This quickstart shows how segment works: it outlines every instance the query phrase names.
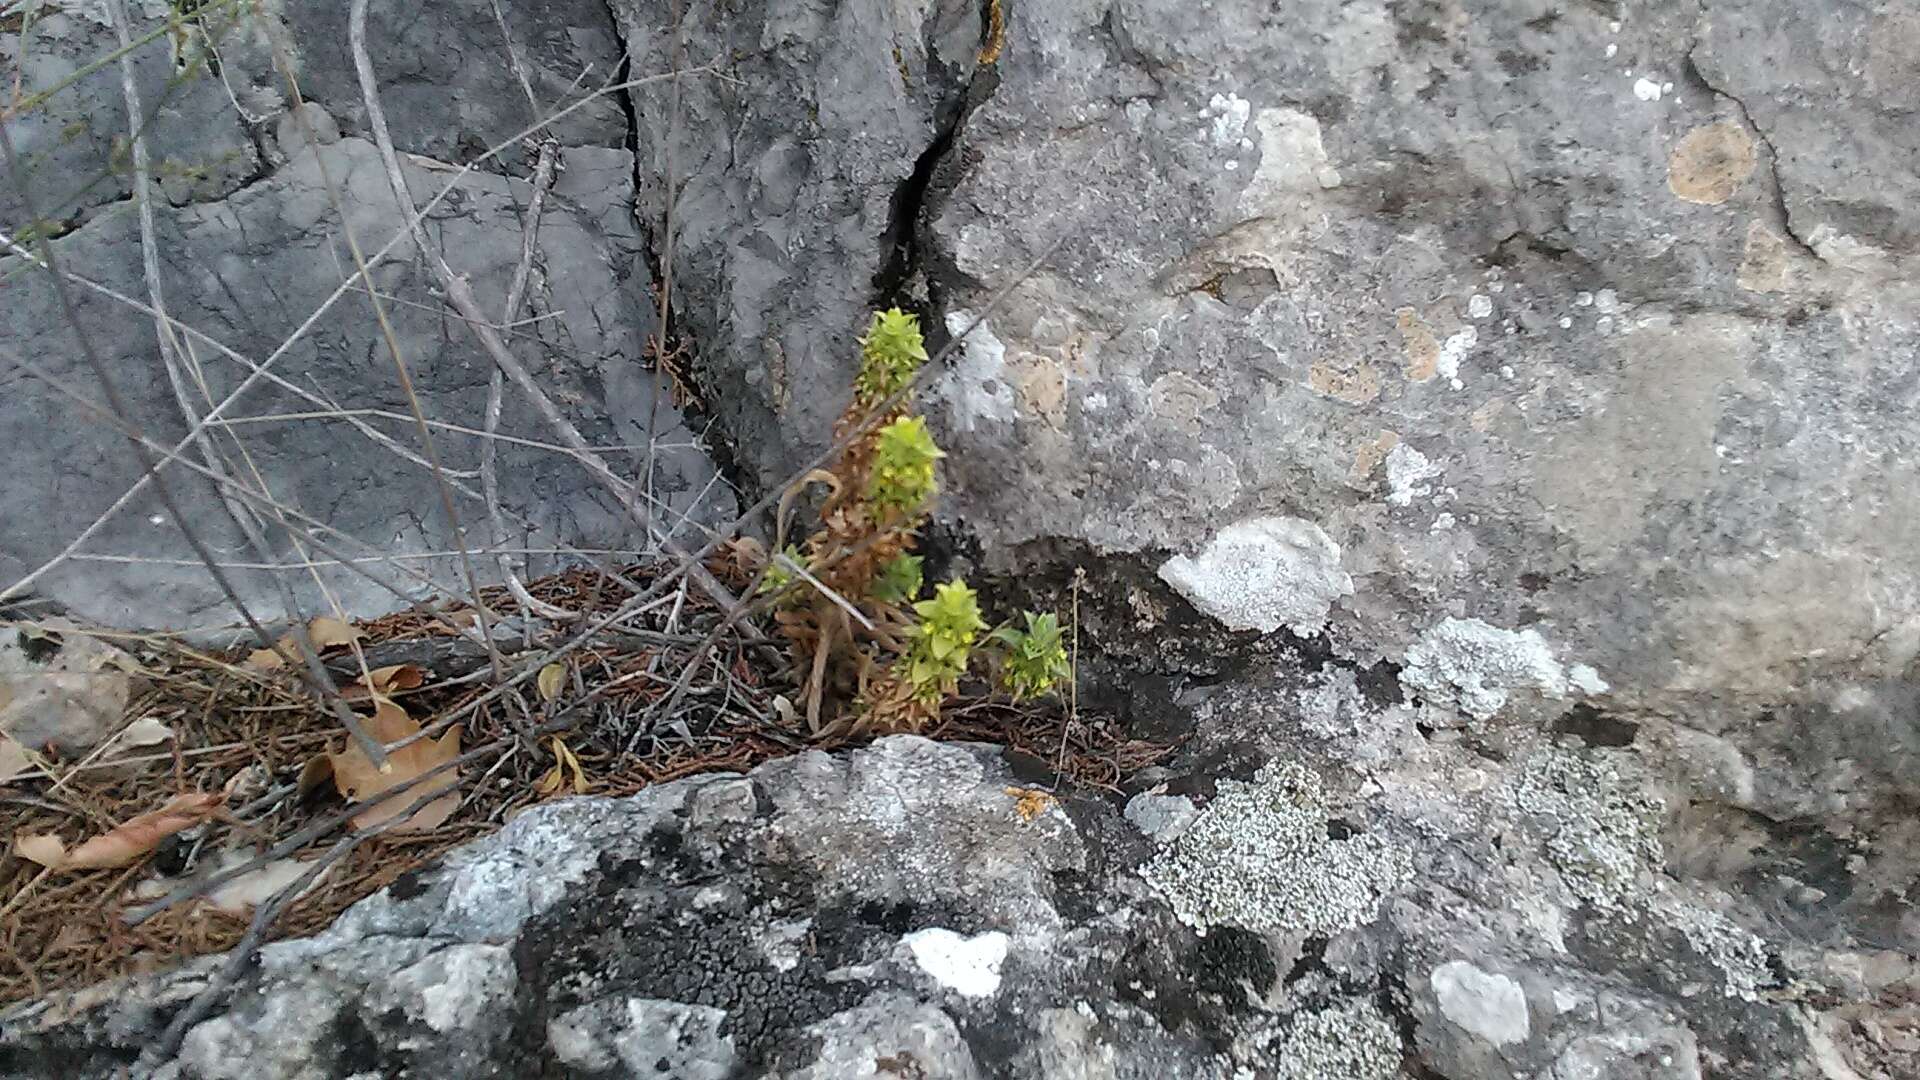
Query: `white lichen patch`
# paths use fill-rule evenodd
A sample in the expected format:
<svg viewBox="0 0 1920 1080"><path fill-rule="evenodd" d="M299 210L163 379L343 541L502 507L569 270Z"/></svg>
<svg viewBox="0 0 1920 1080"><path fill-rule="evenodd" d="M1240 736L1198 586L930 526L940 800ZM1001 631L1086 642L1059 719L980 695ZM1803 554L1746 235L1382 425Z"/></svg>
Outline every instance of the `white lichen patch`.
<svg viewBox="0 0 1920 1080"><path fill-rule="evenodd" d="M1387 496L1388 504L1396 506L1410 506L1416 497L1424 497L1431 493L1431 487L1423 482L1439 477L1444 472L1444 468L1410 445L1402 442L1392 448L1385 461L1389 492Z"/></svg>
<svg viewBox="0 0 1920 1080"><path fill-rule="evenodd" d="M1664 897L1654 908L1658 917L1681 933L1696 952L1722 973L1722 995L1751 1002L1760 1000L1760 989L1772 980L1766 943L1719 912L1670 897Z"/></svg>
<svg viewBox="0 0 1920 1080"><path fill-rule="evenodd" d="M936 927L917 931L903 938L902 943L908 947L919 967L939 984L966 997L989 997L998 992L1001 981L1001 971L1008 952L1009 940L1007 933L993 931L967 937L949 929Z"/></svg>
<svg viewBox="0 0 1920 1080"><path fill-rule="evenodd" d="M954 428L964 432L973 431L983 421L1011 422L1016 414L1015 387L1007 372L1006 346L984 321L963 340L957 360L934 388L934 395L947 403ZM957 336L974 322L975 314L958 310L947 314L946 323L949 334Z"/></svg>
<svg viewBox="0 0 1920 1080"><path fill-rule="evenodd" d="M1402 1044L1396 1029L1374 1004L1362 998L1351 998L1322 1010L1297 1014L1286 1031L1272 1046L1274 1076L1281 1080L1386 1080L1399 1074L1403 1054Z"/></svg>
<svg viewBox="0 0 1920 1080"><path fill-rule="evenodd" d="M1164 843L1174 841L1195 819L1199 813L1192 800L1184 796L1168 796L1157 790L1136 794L1126 805L1124 815L1127 820L1147 836Z"/></svg>
<svg viewBox="0 0 1920 1080"><path fill-rule="evenodd" d="M1251 104L1230 91L1224 95L1216 93L1211 98L1204 115L1211 121L1208 133L1211 142L1218 148L1237 148L1244 138L1246 126L1251 114Z"/></svg>
<svg viewBox="0 0 1920 1080"><path fill-rule="evenodd" d="M1340 186L1342 176L1331 163L1324 146L1319 122L1310 114L1287 108L1260 109L1253 118L1259 135L1260 160L1243 194L1243 210L1250 218L1283 215L1297 208L1301 196Z"/></svg>
<svg viewBox="0 0 1920 1080"><path fill-rule="evenodd" d="M1575 896L1604 913L1636 918L1644 891L1643 881L1664 859L1658 828L1664 813L1664 801L1621 776L1607 757L1549 749L1526 759L1496 794L1496 799L1539 837L1546 856Z"/></svg>
<svg viewBox="0 0 1920 1080"><path fill-rule="evenodd" d="M1335 602L1354 593L1352 578L1340 567L1341 549L1318 525L1300 518L1262 517L1235 523L1220 531L1194 559L1177 554L1160 566L1158 575L1198 609L1232 629L1269 633L1284 625L1301 635L1319 632Z"/></svg>
<svg viewBox="0 0 1920 1080"><path fill-rule="evenodd" d="M1459 375L1461 363L1478 342L1478 331L1470 325L1450 335L1440 345L1436 366L1437 374L1448 381L1451 388L1460 389L1465 385Z"/></svg>
<svg viewBox="0 0 1920 1080"><path fill-rule="evenodd" d="M1571 672L1556 659L1546 641L1534 630L1513 631L1496 627L1477 619L1448 618L1427 630L1407 652L1400 682L1418 692L1429 705L1452 706L1478 720L1489 719L1505 706L1514 692L1531 690L1556 699L1564 697L1570 692L1599 693L1607 686L1590 666L1578 665Z"/></svg>
<svg viewBox="0 0 1920 1080"><path fill-rule="evenodd" d="M1411 878L1411 853L1368 833L1329 840L1329 816L1317 774L1296 762L1281 759L1264 766L1250 783L1220 780L1216 797L1184 832L1142 868L1142 876L1165 897L1179 920L1192 927L1236 926L1257 932L1277 931L1326 936L1369 923L1377 917L1380 900Z"/></svg>
<svg viewBox="0 0 1920 1080"><path fill-rule="evenodd" d="M1466 961L1451 961L1437 967L1430 973L1429 984L1443 1015L1451 1022L1497 1047L1524 1041L1531 1032L1530 1019L1524 990L1518 982L1505 975L1485 971Z"/></svg>

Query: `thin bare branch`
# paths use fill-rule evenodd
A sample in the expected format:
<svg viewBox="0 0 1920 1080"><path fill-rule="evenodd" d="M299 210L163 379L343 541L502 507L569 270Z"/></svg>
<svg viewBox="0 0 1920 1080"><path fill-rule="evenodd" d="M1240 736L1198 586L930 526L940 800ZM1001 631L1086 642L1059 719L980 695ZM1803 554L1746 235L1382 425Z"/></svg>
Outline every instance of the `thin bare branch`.
<svg viewBox="0 0 1920 1080"><path fill-rule="evenodd" d="M39 252L66 319L77 338L82 353L106 396L106 411L115 418L131 444L166 511L227 600L265 648L273 648L273 640L236 591L225 571L218 567L212 553L184 514L169 484L161 474L162 460L148 447L146 439L132 420L124 398L86 330L50 242L42 235ZM0 146L22 204L31 220L38 217L8 126L0 123ZM360 742L372 744L369 759L382 766L386 757L347 714L345 724ZM326 699L329 683L323 672L312 684L312 689Z"/></svg>
<svg viewBox="0 0 1920 1080"><path fill-rule="evenodd" d="M458 169L431 199L411 215L408 223L398 230L368 260L370 266L379 266L391 251L410 235L411 227L428 216L462 184L469 173L507 149L605 95L623 92L664 80L670 76L660 75L610 82L491 147ZM335 304L356 285L358 278L345 278L284 340L201 419L200 425L210 424L220 417L323 319ZM150 476L144 473L86 532L67 547L70 553L105 524L105 520L134 498L150 481ZM16 595L49 569L48 565L0 592L0 599ZM191 445L201 434L199 425L181 439L174 452ZM721 77L711 65L684 73ZM54 273L62 273L36 258L35 263ZM198 335L191 327L185 331Z"/></svg>
<svg viewBox="0 0 1920 1080"><path fill-rule="evenodd" d="M510 557L501 548L508 538L499 492L497 470L498 444L496 437L503 408L504 374L497 364L491 366L483 424L486 437L481 446L481 468L482 490L492 527L499 573L523 610L550 619L569 620L578 616L533 597L516 574ZM530 277L545 198L556 174L558 142L550 137L542 140L534 172L531 195L523 224L521 253L504 305L502 326L510 324L517 318ZM515 72L520 76L531 106L535 102L508 35L508 45ZM505 36L507 32L506 23L496 0L492 8Z"/></svg>
<svg viewBox="0 0 1920 1080"><path fill-rule="evenodd" d="M481 636L486 643L496 679L505 674L491 628L492 617L481 596L478 576L467 548L464 529L447 479L441 469L438 452L396 335L381 302L373 296L374 280L323 156L316 154L315 161L330 202L341 221L341 227L391 356L399 383L415 422L424 455L430 463L451 539L461 552L461 566L468 585ZM424 231L412 216L414 203L395 155L377 92L377 86L365 40L367 0L352 0L349 13L349 46L368 112L368 122L386 167L396 202L414 223L413 236L423 258L427 255ZM271 35L275 57L297 106L301 96L277 35ZM304 127L308 122L305 111L296 107L294 114ZM309 130L308 142L318 144Z"/></svg>

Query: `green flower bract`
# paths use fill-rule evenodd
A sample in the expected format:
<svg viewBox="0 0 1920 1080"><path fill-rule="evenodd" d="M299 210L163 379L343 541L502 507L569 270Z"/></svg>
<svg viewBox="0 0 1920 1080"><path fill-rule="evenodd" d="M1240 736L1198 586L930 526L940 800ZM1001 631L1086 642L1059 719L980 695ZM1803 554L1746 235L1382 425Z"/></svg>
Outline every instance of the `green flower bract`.
<svg viewBox="0 0 1920 1080"><path fill-rule="evenodd" d="M1003 686L1017 700L1049 693L1061 680L1070 677L1071 667L1056 615L1052 613L1038 614L1025 611L1026 630L1003 627L995 631L991 637L1007 650L1003 672Z"/></svg>
<svg viewBox="0 0 1920 1080"><path fill-rule="evenodd" d="M874 581L872 596L880 602L897 606L913 601L921 591L923 584L923 557L902 553L884 564Z"/></svg>
<svg viewBox="0 0 1920 1080"><path fill-rule="evenodd" d="M914 603L913 608L920 621L911 629L909 648L903 659L907 676L917 698L931 704L953 690L960 675L964 673L975 641L986 625L980 610L977 593L960 579L936 586L935 597Z"/></svg>
<svg viewBox="0 0 1920 1080"><path fill-rule="evenodd" d="M923 417L913 416L897 420L877 431L867 497L876 509L909 513L917 510L937 491L933 464L946 455L936 445L927 429Z"/></svg>
<svg viewBox="0 0 1920 1080"><path fill-rule="evenodd" d="M889 397L907 385L928 357L917 316L892 308L873 315L867 334L860 339L862 347L862 364L855 381L856 390L863 399L876 400Z"/></svg>

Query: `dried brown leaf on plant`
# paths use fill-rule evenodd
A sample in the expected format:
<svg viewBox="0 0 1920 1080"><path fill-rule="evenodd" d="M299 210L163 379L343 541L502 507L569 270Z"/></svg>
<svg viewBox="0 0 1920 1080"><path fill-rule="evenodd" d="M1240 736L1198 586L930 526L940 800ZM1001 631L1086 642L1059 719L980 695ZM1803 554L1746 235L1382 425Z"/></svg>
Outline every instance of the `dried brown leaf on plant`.
<svg viewBox="0 0 1920 1080"><path fill-rule="evenodd" d="M307 624L307 634L315 650L323 652L330 648L350 645L362 636L360 631L344 621L327 616L317 616ZM251 670L264 671L279 669L298 659L299 653L295 635L290 632L278 639L273 649L253 650L243 664Z"/></svg>
<svg viewBox="0 0 1920 1080"><path fill-rule="evenodd" d="M333 762L331 754L322 753L310 758L304 763L297 780L297 794L303 799L333 778Z"/></svg>
<svg viewBox="0 0 1920 1080"><path fill-rule="evenodd" d="M350 743L344 752L329 755L336 790L351 802L368 799L414 779L459 756L460 729L455 726L436 739L423 739L389 752L386 772L374 766L357 744ZM365 829L388 821L434 790L447 792L415 812L408 820L394 827L398 831L428 831L440 827L458 807L459 797L452 789L459 783L454 769L356 814L351 821L356 829ZM369 736L384 744L391 744L419 733L422 728L395 701L376 697L374 717L362 722Z"/></svg>
<svg viewBox="0 0 1920 1080"><path fill-rule="evenodd" d="M16 835L14 845L15 855L55 870L77 870L124 866L149 853L165 838L206 821L220 809L226 797L219 793L189 792L175 797L160 809L134 817L111 830L70 849L56 836L50 834Z"/></svg>

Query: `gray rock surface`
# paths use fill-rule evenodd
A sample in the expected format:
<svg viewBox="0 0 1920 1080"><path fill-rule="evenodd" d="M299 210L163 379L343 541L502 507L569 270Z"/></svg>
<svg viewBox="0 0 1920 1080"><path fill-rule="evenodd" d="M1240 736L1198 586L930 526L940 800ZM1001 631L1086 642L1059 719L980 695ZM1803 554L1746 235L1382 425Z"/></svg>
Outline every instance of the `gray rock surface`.
<svg viewBox="0 0 1920 1080"><path fill-rule="evenodd" d="M355 909L318 940L274 945L168 1066L174 1076L476 1075L1431 1078L1900 1080L1920 1074L1919 877L1917 390L1915 3L1839 3L1817 20L1781 0L1644 3L1071 0L993 5L948 0L713 6L612 2L501 5L541 103L630 50L634 76L689 71L573 115L560 134L569 167L548 204L526 359L598 440L632 442L654 404L640 359L671 202L677 325L744 478L770 487L828 439L870 307L896 301L920 310L939 345L1056 239L1065 243L937 373L926 405L948 453L935 555L1000 605L1059 603L1079 568L1085 691L1144 737L1189 737L1178 757L1115 800L1073 797L1024 822L994 755L906 738L607 801L560 802ZM333 5L268 7L299 33L305 124L286 109L263 35L230 41L221 67L246 113L188 94L154 128L175 313L256 358L342 279L347 262L315 173L325 160L368 234L392 235L398 214L369 148ZM486 3L464 0L375 19L390 112L420 191L527 115ZM31 383L16 380L0 433L17 454L0 499L46 518L0 524L0 575L16 576L60 547L134 477L128 458ZM249 445L300 506L404 554L451 546L419 470L337 426L264 424ZM130 1060L206 978L207 963L0 1016L0 1073L102 1075ZM404 242L381 275L421 382L429 416L471 424L487 366L434 297ZM517 260L527 164L517 153L470 176L431 225L492 305ZM80 562L47 579L48 592L119 622L218 617L205 575L186 565ZM346 405L400 411L363 298L279 362ZM543 450L507 447L507 501L551 531L582 542L627 535L579 470ZM135 231L116 178L58 226L74 268L142 296ZM22 140L93 123L47 152L71 170L104 170L124 121L116 78L94 75ZM176 423L145 319L93 296L83 311L157 431ZM0 340L71 376L80 366L40 277L10 278ZM49 17L42 77L57 79L105 46L93 4ZM93 552L184 560L144 503L111 520ZM693 454L656 479L692 501L713 467ZM140 58L150 96L168 79L171 42ZM311 408L274 389L249 414ZM342 577L350 604L385 606L370 585ZM450 433L449 460L470 470L474 448ZM221 550L252 558L209 517Z"/></svg>
<svg viewBox="0 0 1920 1080"><path fill-rule="evenodd" d="M159 265L169 313L245 359L193 341L212 401L219 402L336 292L355 266L328 185L346 208L351 234L369 255L401 236L375 277L426 417L445 468L475 493L490 366L475 339L448 311L403 229L405 220L370 141L346 43L346 5L294 5L249 15L230 30L203 20L133 51L143 78L212 47L225 61L142 86L159 119L152 128ZM520 359L617 470L647 485L674 515L732 516L732 492L643 359L653 326L648 267L632 212L632 161L619 94L596 96L553 128L561 171L544 206L528 298L509 340ZM276 499L359 541L331 544L410 596L462 582L459 559L382 331L363 292L347 291L270 368L284 383L260 380L225 409L227 454L242 444ZM411 193L422 203L457 178L452 165L518 133L531 114L487 0L372 14L367 37ZM22 508L0 524L0 576L9 586L63 550L142 475L132 451L84 407L10 366L0 436L14 450L0 485L0 505ZM127 134L115 65L54 96L15 131L43 206L57 198L94 200L82 223L55 242L64 269L141 303L147 300L137 223L125 182L75 194L73 180L102 165L102 146ZM109 518L73 558L34 582L34 589L86 617L123 625L202 626L239 621L148 488ZM557 567L559 546L645 550L650 542L579 464L553 448L554 434L509 385L498 468L508 535L494 536L479 498L455 495L467 545L535 550L513 562L534 574ZM500 309L521 256L532 153L513 143L484 169L468 174L427 217L427 232L488 309ZM545 111L612 81L621 54L608 12L596 4L504 5L521 69ZM98 291L75 288L80 324L120 382L137 424L168 445L185 432L147 315ZM95 401L101 394L48 278L14 258L0 259L8 295L0 341ZM202 478L176 467L167 472L195 525L262 620L284 615L281 596ZM30 88L53 85L76 64L111 51L112 32L76 10L55 12L28 30ZM244 178L212 170L188 192L168 180L180 154L216 152L229 131L250 154ZM379 612L401 603L389 589L335 566L319 578L350 612ZM66 109L89 117L101 139L62 142L44 162L34 156ZM268 27L297 44L289 55L306 101L298 118L287 105ZM326 610L320 582L300 568L282 573L305 611ZM296 545L269 520L270 562L299 564ZM313 413L348 409L386 442L343 420ZM18 215L0 207L9 234L18 234Z"/></svg>
<svg viewBox="0 0 1920 1080"><path fill-rule="evenodd" d="M900 292L917 263L919 199L974 83L982 13L970 0L859 0L839 5L773 4L691 7L680 24L682 69L718 60L720 75L640 86L634 91L642 218L664 222L669 189L677 193L673 246L678 306L697 346L694 369L709 390L748 475L768 486L785 481L792 467L826 447L832 423L848 400L860 334L872 309ZM652 71L673 70L673 5L650 0L612 0L630 52ZM664 250L663 236L655 230L655 255Z"/></svg>
<svg viewBox="0 0 1920 1080"><path fill-rule="evenodd" d="M794 62L843 48L774 17L734 62L775 104L762 114L714 89L740 121L688 124L674 165L690 193L685 290L743 457L763 479L793 467L839 401L783 403L781 386L842 386L858 314L806 297L811 323L782 318L799 282L880 282L954 334L1055 241L1065 241L938 373L927 405L945 450L940 555L1007 603L1067 603L1066 580L1085 569L1084 638L1120 666L1115 697L1133 702L1135 724L1166 724L1155 687L1191 674L1233 682L1242 663L1293 640L1308 669L1329 661L1415 713L1414 730L1513 752L1555 728L1591 734L1674 794L1681 850L1730 891L1791 895L1748 861L1703 854L1739 835L1767 836L1758 863L1840 849L1875 852L1813 890L1830 898L1866 889L1889 911L1919 866L1908 819L1920 762L1914 691L1919 634L1915 392L1920 291L1910 260L1920 212L1910 44L1920 12L1911 2L1841 5L1816 28L1774 0L1577 5L1432 2L1167 3L1156 0L1068 0L1012 6L992 62L948 73L958 107L874 168L870 140L832 138L832 127L758 120L916 108L924 79L830 82ZM808 177L804 216L765 234L753 186L768 175ZM1386 764L1403 752L1343 705L1322 722L1364 760ZM873 17L868 65L898 42L944 42L940 13L896 7L918 18L919 35ZM877 236L875 206L898 193L893 223L912 238L902 267L884 246L816 243L818 236ZM1858 941L1920 950L1913 923L1861 911ZM643 186L665 181L658 151L640 160ZM755 348L772 318L780 347Z"/></svg>
<svg viewBox="0 0 1920 1080"><path fill-rule="evenodd" d="M1301 1080L1444 1076L1820 1078L1911 1075L1912 1052L1880 1054L1869 1031L1897 1034L1902 1014L1875 1002L1920 988L1914 964L1881 954L1799 952L1746 931L1713 895L1665 872L1654 848L1606 871L1625 883L1617 913L1579 908L1580 881L1602 870L1557 855L1553 837L1604 847L1605 814L1639 815L1604 787L1577 805L1506 797L1504 784L1462 747L1432 746L1375 775L1322 763L1279 763L1270 803L1222 788L1190 832L1159 851L1107 798L1065 798L1025 817L1016 808L1024 785L992 750L897 736L837 757L808 753L737 776L676 781L625 800L568 799L522 813L501 832L355 906L318 939L271 944L157 1077L345 1077L354 1075L724 1077L1278 1077ZM165 975L45 1000L0 1014L0 1076L106 1076L128 1061L204 983L213 960ZM1227 903L1189 928L1175 919L1150 867L1185 845L1276 835L1293 838L1289 860L1207 863L1184 880L1219 897L1286 896L1305 923L1246 926L1246 905ZM1622 754L1567 748L1551 751L1591 777L1623 776ZM1346 852L1359 844L1407 863L1412 875L1356 876ZM1526 764L1506 776L1520 784L1559 765ZM1304 813L1321 821L1318 838L1287 829ZM1340 892L1373 889L1363 911Z"/></svg>

